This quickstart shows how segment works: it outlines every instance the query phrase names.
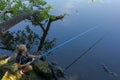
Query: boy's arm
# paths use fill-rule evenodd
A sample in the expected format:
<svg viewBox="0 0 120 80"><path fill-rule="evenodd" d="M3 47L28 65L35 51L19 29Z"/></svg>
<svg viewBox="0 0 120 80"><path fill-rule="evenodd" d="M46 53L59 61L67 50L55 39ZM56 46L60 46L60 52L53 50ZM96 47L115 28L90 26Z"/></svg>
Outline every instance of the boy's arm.
<svg viewBox="0 0 120 80"><path fill-rule="evenodd" d="M24 67L30 65L31 63L32 62L28 62L28 63L20 65L21 64L17 63L18 68Z"/></svg>
<svg viewBox="0 0 120 80"><path fill-rule="evenodd" d="M35 58L39 56L37 55L30 55L29 53L28 57L33 58Z"/></svg>

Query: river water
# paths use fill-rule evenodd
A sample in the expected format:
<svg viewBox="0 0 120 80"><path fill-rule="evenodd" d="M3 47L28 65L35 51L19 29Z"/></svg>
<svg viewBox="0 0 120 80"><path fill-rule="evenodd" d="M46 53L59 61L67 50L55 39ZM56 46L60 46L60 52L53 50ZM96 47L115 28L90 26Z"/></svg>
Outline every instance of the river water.
<svg viewBox="0 0 120 80"><path fill-rule="evenodd" d="M78 34L83 32L93 27L98 26L98 28L90 32L66 45L55 51L53 55L48 58L48 60L52 61L56 61L59 65L65 68L75 60L92 45L100 38L105 34L107 34L107 36L106 36L89 51L83 56L68 68L66 71L67 74L77 78L77 80L119 80L120 78L120 69L119 71L120 65L119 63L120 59L120 40L119 36L120 32L120 13L119 9L120 5L120 1L118 0L94 0L93 2L89 0L59 0L55 1L51 0L53 1L48 1L49 3L54 4L55 7L51 13L56 14L64 13L67 14L63 20L64 21L58 21L51 25L53 26L50 31L49 37L56 37L57 41L57 44L60 44L69 39L77 35ZM114 73L113 74L113 75L109 73L110 72ZM101 65L105 64L104 65L104 66Z"/></svg>
<svg viewBox="0 0 120 80"><path fill-rule="evenodd" d="M105 37L87 52L87 54L86 54L81 57L65 71L67 76L72 76L78 80L120 80L120 63L119 65L120 59L120 40L119 36L120 32L120 1L118 0L47 0L48 4L52 4L55 8L49 13L56 15L64 14L65 13L66 15L63 20L55 21L57 22L52 23L47 38L51 39L56 38L56 46L66 41L79 34L84 32L89 29L95 27L99 27L93 30L65 45L53 52L53 54L48 57L46 61L54 61L64 69L80 56L98 40L104 35L106 35ZM32 26L32 24L28 22L23 22L18 24L13 28L9 30L11 31L15 31L19 29L22 29L23 26L28 25ZM33 30L39 34L39 30L37 26L31 29ZM8 52L2 50L1 51L1 52L6 53Z"/></svg>

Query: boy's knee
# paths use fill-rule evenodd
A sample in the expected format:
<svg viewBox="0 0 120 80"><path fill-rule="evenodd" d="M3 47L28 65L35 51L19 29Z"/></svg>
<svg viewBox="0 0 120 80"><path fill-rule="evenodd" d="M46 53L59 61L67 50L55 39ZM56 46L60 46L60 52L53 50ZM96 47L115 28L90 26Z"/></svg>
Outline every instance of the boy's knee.
<svg viewBox="0 0 120 80"><path fill-rule="evenodd" d="M30 64L28 68L30 69L28 70L33 70L32 66Z"/></svg>

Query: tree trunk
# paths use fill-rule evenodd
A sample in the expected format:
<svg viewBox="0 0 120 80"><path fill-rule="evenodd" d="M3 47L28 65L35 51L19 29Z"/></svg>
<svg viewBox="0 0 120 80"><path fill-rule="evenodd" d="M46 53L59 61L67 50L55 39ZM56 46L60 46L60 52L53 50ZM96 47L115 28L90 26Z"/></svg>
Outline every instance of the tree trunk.
<svg viewBox="0 0 120 80"><path fill-rule="evenodd" d="M12 19L11 19L8 21L4 22L0 24L0 39L3 33L2 32L3 28L4 30L5 31L9 29L20 22L26 19L30 19L30 15L27 13L21 13L21 14L17 16Z"/></svg>
<svg viewBox="0 0 120 80"><path fill-rule="evenodd" d="M64 18L65 14L59 16L58 17L57 15L55 19L49 19L46 29L44 29L43 34L41 38L41 39L40 43L38 47L38 51L41 51L42 47L43 47L44 43L45 40L49 30L52 22L59 20L63 18Z"/></svg>
<svg viewBox="0 0 120 80"><path fill-rule="evenodd" d="M50 26L52 22L50 19L45 30L43 33L42 37L41 38L40 43L38 47L38 51L42 51L41 50L43 46L47 35L50 28Z"/></svg>

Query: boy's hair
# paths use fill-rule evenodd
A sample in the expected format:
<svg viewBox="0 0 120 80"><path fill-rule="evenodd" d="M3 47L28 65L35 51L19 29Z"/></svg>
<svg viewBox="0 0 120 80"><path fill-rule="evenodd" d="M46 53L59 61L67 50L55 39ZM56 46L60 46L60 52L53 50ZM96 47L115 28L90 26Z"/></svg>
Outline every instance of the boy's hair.
<svg viewBox="0 0 120 80"><path fill-rule="evenodd" d="M18 45L17 44L16 50L21 53L22 52L26 52L27 50L26 45L22 44Z"/></svg>

